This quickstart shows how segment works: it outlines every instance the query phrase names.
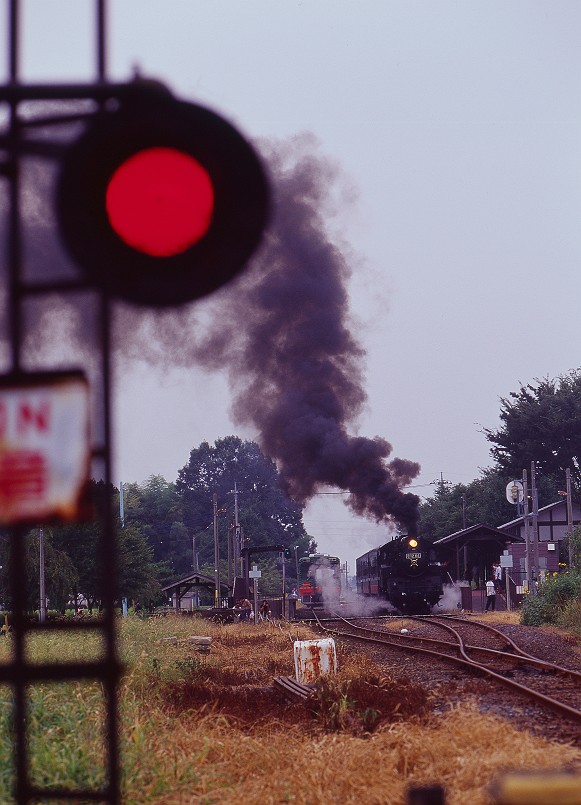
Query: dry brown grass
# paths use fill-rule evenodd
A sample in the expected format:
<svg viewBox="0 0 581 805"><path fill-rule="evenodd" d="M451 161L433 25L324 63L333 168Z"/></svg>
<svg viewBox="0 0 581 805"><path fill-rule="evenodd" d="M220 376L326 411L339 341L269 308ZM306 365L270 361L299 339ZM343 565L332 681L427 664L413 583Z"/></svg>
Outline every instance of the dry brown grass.
<svg viewBox="0 0 581 805"><path fill-rule="evenodd" d="M520 610L513 610L511 611L504 611L486 612L478 613L477 618L492 625L496 624L505 625L516 625L520 624Z"/></svg>
<svg viewBox="0 0 581 805"><path fill-rule="evenodd" d="M563 747L555 747L515 732L504 723L491 718L482 719L468 709L459 709L442 718L426 723L397 723L365 740L344 734L311 734L300 725L294 726L273 721L254 731L238 730L224 719L212 714L202 717L162 718L158 712L147 724L144 758L127 787L127 802L194 803L258 803L262 805L284 802L303 804L344 803L348 804L403 803L409 784L424 784L436 781L446 786L448 805L488 804L487 785L504 769L532 769L560 767L575 760L581 768L580 753ZM160 779L166 780L167 790L160 790ZM145 756L156 758L154 765Z"/></svg>
<svg viewBox="0 0 581 805"><path fill-rule="evenodd" d="M203 803L213 805L294 803L300 805L339 803L365 805L404 803L409 784L443 783L447 790L447 805L488 804L487 786L501 770L557 768L573 763L581 770L581 751L549 743L512 729L505 721L482 716L469 707L456 708L445 715L431 716L427 697L412 682L398 681L355 653L339 653L340 671L337 679L320 689L318 707L284 706L266 691L274 676L293 673L292 639L313 637L308 627L288 627L241 625L219 627L188 620L142 625L149 639L145 650L137 641L136 626L127 626L125 637L126 656L134 658L132 674L127 679L123 698L125 750L125 803ZM367 731L361 707L352 706L348 718L349 703L364 699L367 688L372 686L377 707L383 717ZM194 632L213 635L212 653L207 659L193 653L186 637ZM177 645L159 642L162 634L177 636Z"/></svg>

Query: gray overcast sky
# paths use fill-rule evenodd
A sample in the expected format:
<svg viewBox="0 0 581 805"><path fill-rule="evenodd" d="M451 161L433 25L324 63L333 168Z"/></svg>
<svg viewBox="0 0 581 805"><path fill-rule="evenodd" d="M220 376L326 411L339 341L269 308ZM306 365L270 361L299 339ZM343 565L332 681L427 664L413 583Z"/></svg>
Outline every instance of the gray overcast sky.
<svg viewBox="0 0 581 805"><path fill-rule="evenodd" d="M498 425L499 398L536 377L557 376L581 365L577 331L580 299L581 217L581 3L526 0L277 0L109 0L109 79L128 80L134 68L166 82L178 96L208 105L238 125L251 138L282 138L311 131L318 140L320 153L339 163L345 186L357 192L346 212L330 223L351 246L354 271L350 291L357 334L367 351L366 389L369 401L359 427L361 435L386 437L394 446L394 454L423 465L416 492L428 496L439 473L454 483L472 481L491 460L481 428ZM117 390L117 477L139 482L156 472L173 481L194 446L235 432L252 439L229 419L230 394L225 378L192 368L155 373L139 361L125 369ZM86 80L94 77L93 0L24 0L22 78L29 81ZM317 498L304 519L322 549L349 561L383 539L384 532L350 515L336 496Z"/></svg>

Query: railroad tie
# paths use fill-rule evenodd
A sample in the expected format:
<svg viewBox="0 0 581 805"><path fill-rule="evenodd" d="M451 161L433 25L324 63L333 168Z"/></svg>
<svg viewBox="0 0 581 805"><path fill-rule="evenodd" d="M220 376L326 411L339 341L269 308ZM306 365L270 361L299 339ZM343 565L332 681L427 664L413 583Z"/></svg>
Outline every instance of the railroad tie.
<svg viewBox="0 0 581 805"><path fill-rule="evenodd" d="M290 677L283 676L273 679L273 685L274 689L284 694L286 698L291 701L296 700L305 700L313 693L313 689L310 687L301 683Z"/></svg>

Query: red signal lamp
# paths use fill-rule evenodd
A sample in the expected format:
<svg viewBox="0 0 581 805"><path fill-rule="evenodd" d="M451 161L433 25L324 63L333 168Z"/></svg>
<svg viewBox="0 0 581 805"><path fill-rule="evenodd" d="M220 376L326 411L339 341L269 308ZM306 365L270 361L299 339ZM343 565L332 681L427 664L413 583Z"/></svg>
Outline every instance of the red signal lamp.
<svg viewBox="0 0 581 805"><path fill-rule="evenodd" d="M78 140L65 152L57 189L57 210L61 236L68 250L91 284L102 289L106 294L131 302L159 307L181 304L211 293L241 272L259 243L268 219L268 184L262 164L253 148L231 124L206 108L177 100L168 92L156 86L136 86L115 111L98 113Z"/></svg>
<svg viewBox="0 0 581 805"><path fill-rule="evenodd" d="M107 214L112 228L127 245L145 254L156 257L170 257L184 252L200 240L210 229L214 205L214 190L210 176L200 163L187 154L175 149L164 147L156 147L143 150L130 157L117 168L107 187L105 201Z"/></svg>

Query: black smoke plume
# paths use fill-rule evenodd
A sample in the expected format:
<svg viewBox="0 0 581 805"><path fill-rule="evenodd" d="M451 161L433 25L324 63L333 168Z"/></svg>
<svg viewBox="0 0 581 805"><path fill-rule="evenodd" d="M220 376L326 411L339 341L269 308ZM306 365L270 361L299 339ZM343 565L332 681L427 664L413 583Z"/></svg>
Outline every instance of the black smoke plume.
<svg viewBox="0 0 581 805"><path fill-rule="evenodd" d="M207 301L162 314L118 304L114 336L117 355L121 360L146 359L155 364L228 370L234 397L232 409L236 423L256 429L262 451L276 461L289 494L303 504L326 484L348 492L347 503L355 513L380 521L394 520L413 533L417 528L419 498L401 490L419 473L419 464L398 458L390 459L392 447L385 439L352 435L366 400L363 378L364 352L356 338L349 317L347 286L350 276L347 247L328 235L325 223L333 217L333 194L338 176L334 166L318 155L314 140L306 135L289 142L263 145L261 149L272 177L275 210L272 224L257 255L243 277ZM67 364L66 350L80 350L90 358L92 350L88 323L92 320L86 299L72 302L65 297L36 303L32 309L28 352L30 368L42 368L42 354L54 366L56 351ZM27 237L30 274L42 271L42 277L67 265L58 243L48 187L52 179L43 165L28 175ZM65 339L58 337L63 321L71 322Z"/></svg>
<svg viewBox="0 0 581 805"><path fill-rule="evenodd" d="M273 180L275 199L274 221L250 270L221 297L205 338L189 348L198 362L210 369L228 368L234 394L233 413L236 423L256 428L262 451L276 461L289 495L303 504L326 484L349 492L347 503L355 513L380 521L392 519L414 533L417 527L419 497L401 491L421 470L417 463L397 458L387 461L393 449L385 439L349 435L367 399L363 387L363 352L350 327L347 288L350 270L343 252L329 239L324 222L336 177L334 168L315 153L311 138L298 138L294 142L263 149Z"/></svg>

